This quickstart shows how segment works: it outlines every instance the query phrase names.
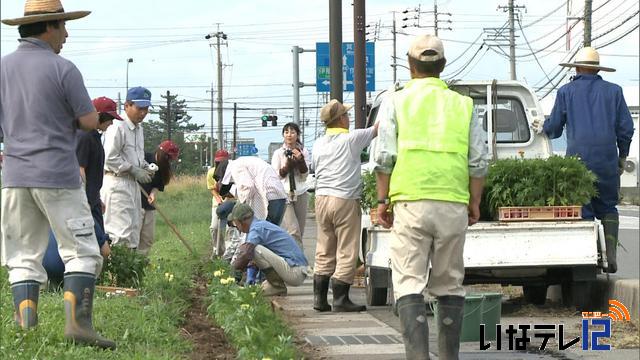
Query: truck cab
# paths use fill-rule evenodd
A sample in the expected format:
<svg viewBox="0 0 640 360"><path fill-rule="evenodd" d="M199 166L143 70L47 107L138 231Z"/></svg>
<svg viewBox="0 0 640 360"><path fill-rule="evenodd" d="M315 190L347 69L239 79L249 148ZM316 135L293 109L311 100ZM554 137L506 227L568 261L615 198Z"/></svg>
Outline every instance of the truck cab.
<svg viewBox="0 0 640 360"><path fill-rule="evenodd" d="M505 285L523 286L525 296L531 303L540 304L545 302L548 285L561 284L563 289L563 301L580 307L590 287L590 283L606 264L602 231L599 221L575 221L527 221L515 223L492 221L482 221L468 228L464 250L465 272L465 284L495 283ZM527 158L547 158L553 154L550 141L547 136L533 132L530 125L537 119L543 121L544 115L535 93L526 85L516 81L456 81L449 84L450 88L473 99L474 109L485 131L489 158L496 159L520 157ZM388 302L391 285L391 274L389 254L389 243L392 238L391 230L372 224L369 216L363 216L361 236L361 259L365 264L365 281L368 305L383 305ZM374 103L367 122L369 126L374 123L380 103L396 89L380 94ZM372 157L371 162L363 164L363 169L373 171ZM375 138L371 145L370 151L376 147Z"/></svg>

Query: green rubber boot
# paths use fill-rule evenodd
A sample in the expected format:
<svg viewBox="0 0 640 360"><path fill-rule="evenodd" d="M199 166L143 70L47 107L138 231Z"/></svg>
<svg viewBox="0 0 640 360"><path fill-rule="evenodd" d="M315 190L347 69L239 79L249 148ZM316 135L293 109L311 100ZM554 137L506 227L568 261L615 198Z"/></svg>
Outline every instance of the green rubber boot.
<svg viewBox="0 0 640 360"><path fill-rule="evenodd" d="M92 312L95 284L95 277L93 274L80 272L65 273L64 280L64 300L66 316L66 321L64 334L65 338L77 343L93 346L105 349L116 349L116 343L99 335L93 328L92 323Z"/></svg>
<svg viewBox="0 0 640 360"><path fill-rule="evenodd" d="M411 294L400 297L397 302L397 310L400 321L405 349L405 353L406 359L419 360L429 360L429 347L428 328L426 308L423 295L421 294Z"/></svg>
<svg viewBox="0 0 640 360"><path fill-rule="evenodd" d="M14 318L18 326L25 330L35 327L38 323L37 308L39 297L39 291L40 285L37 281L31 280L26 280L15 283L11 285L11 288L14 302L15 310Z"/></svg>

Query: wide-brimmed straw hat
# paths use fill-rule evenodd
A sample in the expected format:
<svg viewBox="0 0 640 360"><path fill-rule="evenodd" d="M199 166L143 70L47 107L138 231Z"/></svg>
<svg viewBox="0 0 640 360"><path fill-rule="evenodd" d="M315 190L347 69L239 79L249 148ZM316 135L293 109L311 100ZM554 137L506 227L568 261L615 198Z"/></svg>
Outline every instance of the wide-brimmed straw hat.
<svg viewBox="0 0 640 360"><path fill-rule="evenodd" d="M0 20L2 23L13 26L30 24L40 22L60 20L72 20L84 17L90 14L90 11L81 11L65 12L60 0L26 0L24 10L24 16L19 18L7 19Z"/></svg>
<svg viewBox="0 0 640 360"><path fill-rule="evenodd" d="M580 49L576 55L574 62L570 63L561 63L560 66L567 67L580 67L584 68L595 69L608 72L613 72L617 71L613 68L608 67L600 66L600 62L599 55L597 51L591 47L586 47L581 49Z"/></svg>

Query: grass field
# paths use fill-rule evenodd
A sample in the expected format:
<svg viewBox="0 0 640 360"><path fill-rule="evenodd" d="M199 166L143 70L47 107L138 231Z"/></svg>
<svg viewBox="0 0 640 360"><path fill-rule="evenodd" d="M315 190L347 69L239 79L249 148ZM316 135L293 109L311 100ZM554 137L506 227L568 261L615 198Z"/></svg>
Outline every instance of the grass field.
<svg viewBox="0 0 640 360"><path fill-rule="evenodd" d="M47 292L41 293L38 309L39 325L35 330L25 331L18 330L13 320L13 306L6 268L0 269L0 359L172 359L187 358L193 346L181 336L180 325L183 321L185 311L189 304L187 294L192 284L192 274L203 265L201 260L190 255L186 249L157 214L156 243L150 255L151 261L141 294L137 297L108 296L97 291L94 306L94 325L101 334L117 342L118 349L114 351L103 351L88 347L71 345L62 338L65 318L61 292ZM209 231L211 199L203 178L179 178L169 185L166 192L159 195L159 206L168 216L196 251L200 258L206 256L209 250Z"/></svg>

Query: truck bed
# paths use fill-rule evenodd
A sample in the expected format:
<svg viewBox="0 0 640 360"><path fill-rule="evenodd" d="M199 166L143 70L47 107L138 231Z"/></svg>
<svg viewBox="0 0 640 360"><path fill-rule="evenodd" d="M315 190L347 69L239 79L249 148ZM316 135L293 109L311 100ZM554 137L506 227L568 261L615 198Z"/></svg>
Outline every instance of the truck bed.
<svg viewBox="0 0 640 360"><path fill-rule="evenodd" d="M467 269L483 269L579 266L585 265L598 266L599 221L577 221L481 222L468 229L464 250L464 262ZM381 268L389 267L389 243L392 235L390 231L379 226L369 226L368 231L368 250L366 260L368 266Z"/></svg>

